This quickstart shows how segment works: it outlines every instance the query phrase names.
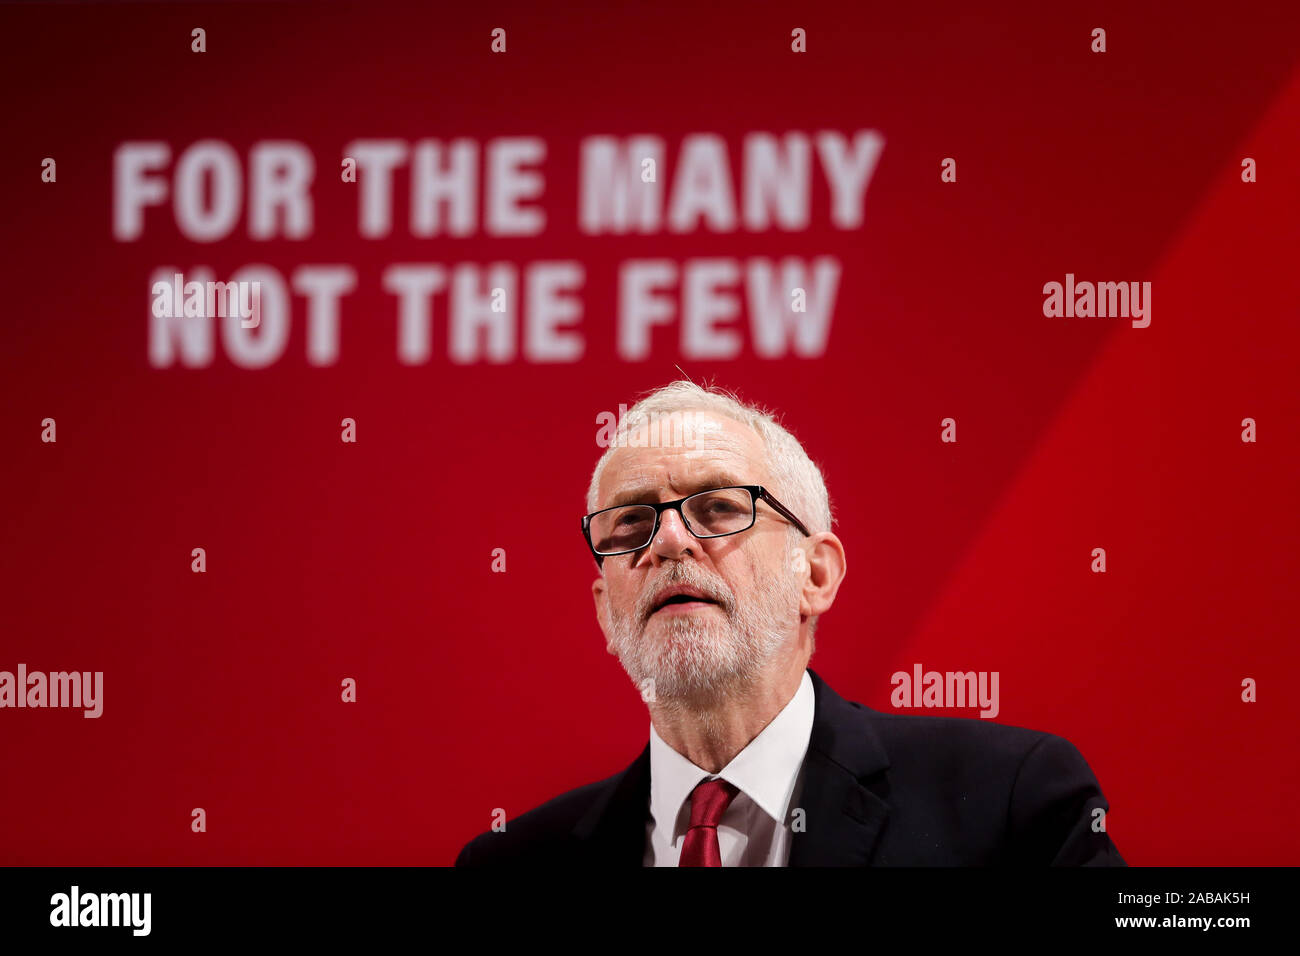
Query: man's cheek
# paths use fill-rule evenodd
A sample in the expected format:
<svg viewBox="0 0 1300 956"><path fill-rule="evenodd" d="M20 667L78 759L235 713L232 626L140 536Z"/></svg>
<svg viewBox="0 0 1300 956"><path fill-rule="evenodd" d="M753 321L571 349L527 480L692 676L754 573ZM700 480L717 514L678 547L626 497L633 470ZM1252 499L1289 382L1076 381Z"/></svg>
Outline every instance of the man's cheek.
<svg viewBox="0 0 1300 956"><path fill-rule="evenodd" d="M631 619L636 617L638 613L638 595L634 592L626 592L621 594L617 597L620 616L626 619Z"/></svg>

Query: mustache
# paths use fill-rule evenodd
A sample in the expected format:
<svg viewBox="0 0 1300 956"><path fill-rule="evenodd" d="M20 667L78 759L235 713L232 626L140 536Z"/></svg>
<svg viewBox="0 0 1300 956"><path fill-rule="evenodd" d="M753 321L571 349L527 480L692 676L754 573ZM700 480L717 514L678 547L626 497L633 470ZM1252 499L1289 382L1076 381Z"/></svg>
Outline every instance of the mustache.
<svg viewBox="0 0 1300 956"><path fill-rule="evenodd" d="M698 589L703 595L714 601L730 616L735 612L736 600L734 595L724 582L709 575L693 570L687 570L688 566L684 564L676 564L671 572L665 572L653 581L647 584L637 602L637 620L644 624L654 611L654 603L664 589L678 584L685 585Z"/></svg>

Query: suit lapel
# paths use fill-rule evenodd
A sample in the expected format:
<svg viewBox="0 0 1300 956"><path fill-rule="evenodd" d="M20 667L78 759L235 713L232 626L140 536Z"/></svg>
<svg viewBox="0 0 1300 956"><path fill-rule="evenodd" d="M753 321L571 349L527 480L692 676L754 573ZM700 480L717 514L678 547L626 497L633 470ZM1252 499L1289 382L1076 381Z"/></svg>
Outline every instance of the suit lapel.
<svg viewBox="0 0 1300 956"><path fill-rule="evenodd" d="M788 866L868 866L873 850L889 812L889 804L859 782L888 768L889 760L865 710L840 698L815 672L809 669L815 693L815 716L803 770L803 786L798 808L803 810L802 830L793 832ZM601 866L642 866L649 809L650 771L649 743L623 773L613 778L573 829L584 862Z"/></svg>
<svg viewBox="0 0 1300 956"><path fill-rule="evenodd" d="M649 807L650 779L650 749L648 741L639 757L621 774L612 779L605 790L574 828L573 835L579 843L584 861L593 865L622 867L643 865Z"/></svg>
<svg viewBox="0 0 1300 956"><path fill-rule="evenodd" d="M816 699L814 723L804 767L802 794L798 802L804 813L802 832L796 829L792 836L789 866L862 866L870 864L872 852L889 812L888 804L860 782L888 768L889 762L883 746L871 726L868 712L842 699L810 668Z"/></svg>

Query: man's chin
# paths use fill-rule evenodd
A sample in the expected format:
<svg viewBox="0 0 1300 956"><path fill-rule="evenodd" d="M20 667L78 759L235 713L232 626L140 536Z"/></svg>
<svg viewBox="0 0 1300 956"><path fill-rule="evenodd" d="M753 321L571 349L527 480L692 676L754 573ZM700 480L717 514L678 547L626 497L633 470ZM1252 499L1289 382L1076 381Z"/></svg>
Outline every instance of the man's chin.
<svg viewBox="0 0 1300 956"><path fill-rule="evenodd" d="M727 639L726 628L692 625L684 620L668 622L668 627L651 619L637 642L641 652L631 667L623 660L624 667L638 686L652 680L658 698L687 700L718 692L734 677L734 656L724 645Z"/></svg>
<svg viewBox="0 0 1300 956"><path fill-rule="evenodd" d="M708 650L716 654L723 649L729 635L725 624L703 611L686 615L661 616L651 615L639 638L640 645L658 648L662 654L674 648Z"/></svg>

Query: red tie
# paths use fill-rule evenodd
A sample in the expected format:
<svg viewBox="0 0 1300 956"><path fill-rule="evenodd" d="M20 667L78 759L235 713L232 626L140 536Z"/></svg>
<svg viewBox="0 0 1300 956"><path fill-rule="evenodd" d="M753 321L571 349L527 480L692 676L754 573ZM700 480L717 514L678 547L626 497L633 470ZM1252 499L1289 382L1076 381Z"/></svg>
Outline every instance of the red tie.
<svg viewBox="0 0 1300 956"><path fill-rule="evenodd" d="M691 819L679 859L679 867L694 866L721 867L722 863L717 832L717 827L727 807L739 791L735 786L719 778L702 782L691 792Z"/></svg>

